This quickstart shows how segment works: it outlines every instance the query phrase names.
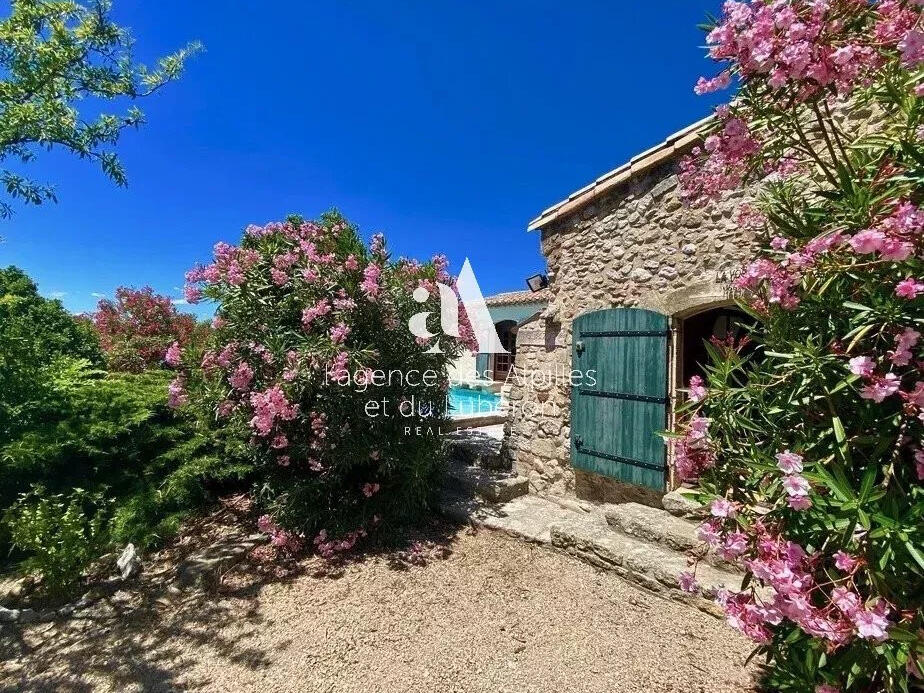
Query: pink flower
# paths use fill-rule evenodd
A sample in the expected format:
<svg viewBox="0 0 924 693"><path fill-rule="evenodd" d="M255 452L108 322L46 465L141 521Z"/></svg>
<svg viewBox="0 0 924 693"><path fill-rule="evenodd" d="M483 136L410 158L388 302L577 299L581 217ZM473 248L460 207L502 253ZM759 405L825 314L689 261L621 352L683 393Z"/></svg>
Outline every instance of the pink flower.
<svg viewBox="0 0 924 693"><path fill-rule="evenodd" d="M183 406L188 403L189 399L185 389L185 384L182 377L177 377L171 381L168 387L168 406L175 409Z"/></svg>
<svg viewBox="0 0 924 693"><path fill-rule="evenodd" d="M277 434L273 439L270 446L274 449L282 449L288 447L289 443L287 437L283 434Z"/></svg>
<svg viewBox="0 0 924 693"><path fill-rule="evenodd" d="M911 299L916 298L919 294L924 293L924 283L918 281L910 277L903 280L896 285L895 292L896 295L902 298Z"/></svg>
<svg viewBox="0 0 924 693"><path fill-rule="evenodd" d="M241 391L246 391L249 387L254 375L253 371L246 361L242 361L237 367L234 372L229 378L229 382L234 389Z"/></svg>
<svg viewBox="0 0 924 693"><path fill-rule="evenodd" d="M731 81L731 74L727 69L713 78L707 79L703 77L699 78L694 88L694 93L701 95L714 92L728 87Z"/></svg>
<svg viewBox="0 0 924 693"><path fill-rule="evenodd" d="M874 372L875 366L875 361L869 357L865 356L859 356L850 359L848 365L850 372L857 375L866 376L870 376Z"/></svg>
<svg viewBox="0 0 924 693"><path fill-rule="evenodd" d="M831 595L831 602L842 612L848 616L856 611L860 606L860 598L856 593L843 586L833 588Z"/></svg>
<svg viewBox="0 0 924 693"><path fill-rule="evenodd" d="M877 230L867 229L856 234L849 240L849 244L857 253L866 254L875 252L881 249L883 243L886 237L884 233Z"/></svg>
<svg viewBox="0 0 924 693"><path fill-rule="evenodd" d="M191 285L184 286L184 299L190 304L196 304L203 298L203 292L199 287Z"/></svg>
<svg viewBox="0 0 924 693"><path fill-rule="evenodd" d="M720 551L721 557L726 560L732 560L746 552L748 545L748 536L741 532L733 532L728 534Z"/></svg>
<svg viewBox="0 0 924 693"><path fill-rule="evenodd" d="M892 238L888 238L882 244L880 249L881 257L885 260L899 262L908 259L913 253L914 247L911 243Z"/></svg>
<svg viewBox="0 0 924 693"><path fill-rule="evenodd" d="M815 693L841 693L841 689L835 686L828 684L819 684L815 689Z"/></svg>
<svg viewBox="0 0 924 693"><path fill-rule="evenodd" d="M316 318L326 315L331 312L332 308L330 302L326 298L320 300L313 305L303 310L301 319L303 327L307 329Z"/></svg>
<svg viewBox="0 0 924 693"><path fill-rule="evenodd" d="M902 65L908 68L914 68L924 62L924 33L913 28L907 32L898 44L898 47L902 57Z"/></svg>
<svg viewBox="0 0 924 693"><path fill-rule="evenodd" d="M724 498L717 498L712 501L710 508L711 514L715 517L734 518L736 513L734 505L731 502Z"/></svg>
<svg viewBox="0 0 924 693"><path fill-rule="evenodd" d="M167 364L172 367L180 366L181 362L182 352L178 342L174 341L166 351L164 359Z"/></svg>
<svg viewBox="0 0 924 693"><path fill-rule="evenodd" d="M696 402L702 401L707 396L707 389L704 387L702 377L695 375L690 378L689 385L689 396L691 401Z"/></svg>
<svg viewBox="0 0 924 693"><path fill-rule="evenodd" d="M893 364L900 366L908 365L911 361L913 356L911 350L917 343L920 337L920 333L911 328L906 328L903 332L897 335L895 339L896 347L894 351L890 353L890 359Z"/></svg>
<svg viewBox="0 0 924 693"><path fill-rule="evenodd" d="M788 244L789 240L787 238L780 236L776 236L771 239L770 244L771 248L775 250L780 251L784 250Z"/></svg>
<svg viewBox="0 0 924 693"><path fill-rule="evenodd" d="M715 520L711 520L700 524L697 528L697 538L701 541L714 548L720 545L721 541L721 537Z"/></svg>
<svg viewBox="0 0 924 693"><path fill-rule="evenodd" d="M368 498L375 494L375 493L379 491L380 487L379 483L365 483L362 489L363 494Z"/></svg>
<svg viewBox="0 0 924 693"><path fill-rule="evenodd" d="M924 480L924 448L919 448L914 452L914 457L916 469L916 473L919 480Z"/></svg>
<svg viewBox="0 0 924 693"><path fill-rule="evenodd" d="M802 463L803 459L800 455L793 453L787 449L775 456L777 460L777 465L780 470L787 474L794 474L802 471L803 467Z"/></svg>
<svg viewBox="0 0 924 693"><path fill-rule="evenodd" d="M344 268L349 271L356 270L359 265L356 257L351 253L344 262Z"/></svg>
<svg viewBox="0 0 924 693"><path fill-rule="evenodd" d="M344 323L342 322L331 328L330 333L331 341L335 344L339 344L345 341L351 330L351 328Z"/></svg>
<svg viewBox="0 0 924 693"><path fill-rule="evenodd" d="M285 285L289 280L289 275L284 271L273 267L269 269L273 283L280 287Z"/></svg>
<svg viewBox="0 0 924 693"><path fill-rule="evenodd" d="M863 638L878 641L886 640L888 636L887 630L889 623L886 616L888 610L883 601L880 600L873 609L858 609L851 614L851 618L856 626L858 634Z"/></svg>
<svg viewBox="0 0 924 693"><path fill-rule="evenodd" d="M858 559L842 551L839 551L834 554L835 565L839 570L850 573L859 563Z"/></svg>
<svg viewBox="0 0 924 693"><path fill-rule="evenodd" d="M899 378L893 373L888 373L883 376L873 377L868 384L861 389L860 394L861 398L872 400L877 403L881 403L885 398L894 394L898 391L900 382Z"/></svg>
<svg viewBox="0 0 924 693"><path fill-rule="evenodd" d="M801 511L809 509L812 505L811 498L806 495L798 495L796 496L790 496L787 498L787 502L790 508L794 510Z"/></svg>
<svg viewBox="0 0 924 693"><path fill-rule="evenodd" d="M688 571L682 571L678 577L678 583L681 590L687 593L696 593L699 589L699 587L692 572Z"/></svg>
<svg viewBox="0 0 924 693"><path fill-rule="evenodd" d="M796 497L807 496L810 489L810 483L803 477L795 474L785 477L782 485L787 494L792 497Z"/></svg>
<svg viewBox="0 0 924 693"><path fill-rule="evenodd" d="M379 280L382 270L378 265L371 263L363 270L363 279L360 288L367 298L372 299L378 296L380 291Z"/></svg>

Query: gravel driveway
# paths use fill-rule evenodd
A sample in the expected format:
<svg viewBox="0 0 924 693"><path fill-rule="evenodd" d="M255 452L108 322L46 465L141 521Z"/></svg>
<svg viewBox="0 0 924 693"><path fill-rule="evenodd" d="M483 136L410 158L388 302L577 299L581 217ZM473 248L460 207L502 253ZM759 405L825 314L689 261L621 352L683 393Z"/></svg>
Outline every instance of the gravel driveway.
<svg viewBox="0 0 924 693"><path fill-rule="evenodd" d="M447 555L420 566L402 564L392 555L369 556L345 566L337 575L324 574L319 559L306 560L302 574L288 581L265 581L249 566L226 578L217 593L172 594L141 589L101 605L93 619L29 626L21 633L4 626L0 640L0 690L62 690L347 691L496 692L617 693L632 691L689 693L750 690L752 672L742 668L750 646L722 622L687 607L660 599L566 556L492 532L452 531L440 543Z"/></svg>

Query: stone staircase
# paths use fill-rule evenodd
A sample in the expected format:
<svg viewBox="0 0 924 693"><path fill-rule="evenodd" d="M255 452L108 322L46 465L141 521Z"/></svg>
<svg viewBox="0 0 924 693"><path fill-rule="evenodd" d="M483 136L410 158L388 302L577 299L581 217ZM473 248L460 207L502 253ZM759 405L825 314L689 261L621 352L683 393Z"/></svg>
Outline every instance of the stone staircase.
<svg viewBox="0 0 924 693"><path fill-rule="evenodd" d="M697 567L696 578L702 593L692 595L679 590L678 575L688 568L688 554L702 549L695 535L696 523L686 517L697 512L687 503L664 503L672 512L635 503L589 506L584 511L575 504L560 504L552 500L528 494L528 480L512 472L486 468L460 460L457 455L449 468L448 483L442 496L441 511L453 520L505 532L526 540L547 545L621 577L660 596L691 605L713 615L722 615L712 598L719 588L740 589L742 576L735 568L713 555L706 555Z"/></svg>

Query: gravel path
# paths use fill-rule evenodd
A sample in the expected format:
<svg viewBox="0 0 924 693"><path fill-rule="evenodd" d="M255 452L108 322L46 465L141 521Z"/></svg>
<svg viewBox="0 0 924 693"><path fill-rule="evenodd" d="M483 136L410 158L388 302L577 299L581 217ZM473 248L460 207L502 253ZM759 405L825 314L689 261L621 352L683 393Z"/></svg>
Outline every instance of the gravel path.
<svg viewBox="0 0 924 693"><path fill-rule="evenodd" d="M248 566L227 577L217 593L119 593L91 619L30 626L21 633L0 626L0 690L46 690L363 691L446 691L623 693L632 691L689 693L751 690L751 672L742 668L750 646L722 622L687 607L660 599L568 557L491 532L465 529L445 537L448 555L419 566L400 565L393 555L371 556L345 566L338 575L322 574L318 559L306 560L303 573L288 581L264 581Z"/></svg>

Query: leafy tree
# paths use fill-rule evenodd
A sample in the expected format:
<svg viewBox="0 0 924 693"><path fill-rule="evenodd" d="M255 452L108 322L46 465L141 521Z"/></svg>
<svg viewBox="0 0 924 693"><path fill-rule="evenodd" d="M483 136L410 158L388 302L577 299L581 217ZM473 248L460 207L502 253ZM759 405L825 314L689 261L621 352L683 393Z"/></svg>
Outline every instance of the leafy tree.
<svg viewBox="0 0 924 693"><path fill-rule="evenodd" d="M183 347L198 334L201 340L208 328L198 327L194 315L179 313L169 297L156 294L149 286L138 290L120 286L115 293L115 301L104 299L99 302L97 311L92 317L99 334L109 368L116 371L137 372L163 365L169 347L176 341L178 347Z"/></svg>
<svg viewBox="0 0 924 693"><path fill-rule="evenodd" d="M11 426L23 426L43 399L41 395L47 384L46 372L60 359L83 359L91 366L102 366L103 358L95 330L87 322L76 320L65 310L60 301L41 297L34 282L18 268L11 266L0 270L0 379L0 442L11 433Z"/></svg>
<svg viewBox="0 0 924 693"><path fill-rule="evenodd" d="M126 175L112 147L116 145L122 130L142 124L145 116L133 105L120 115L106 113L96 114L97 100L110 101L122 98L134 101L150 95L180 75L186 59L200 48L195 42L159 60L155 69L134 63L132 36L109 18L111 3L107 0L96 0L86 7L68 0L12 0L10 15L0 23L0 160L26 163L32 160L39 149L63 148L81 157L97 160L108 177L121 187L127 183ZM33 204L56 200L53 188L33 181L9 169L1 169L0 180L9 196ZM0 199L0 216L7 217L13 212L10 203ZM76 103L89 101L92 118L79 111Z"/></svg>

